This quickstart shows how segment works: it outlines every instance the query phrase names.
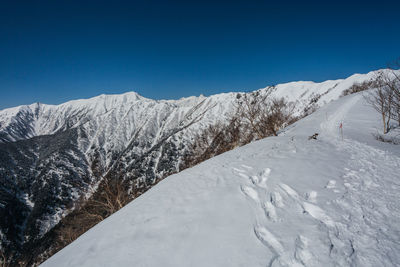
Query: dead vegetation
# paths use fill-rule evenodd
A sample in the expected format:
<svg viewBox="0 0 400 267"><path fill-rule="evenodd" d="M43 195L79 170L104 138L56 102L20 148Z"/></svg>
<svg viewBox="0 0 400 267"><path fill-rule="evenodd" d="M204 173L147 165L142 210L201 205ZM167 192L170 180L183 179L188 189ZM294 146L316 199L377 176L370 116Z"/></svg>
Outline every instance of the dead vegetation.
<svg viewBox="0 0 400 267"><path fill-rule="evenodd" d="M132 200L148 190L144 188L136 189L132 189L127 181L106 177L99 185L98 189L88 200L82 199L75 210L62 219L60 223L47 233L41 240L37 240L36 243L29 244L25 247L24 256L12 261L14 264L16 260L26 262L28 266L35 266L42 262L75 240L81 235L94 226L126 205ZM14 265L19 266L19 264Z"/></svg>
<svg viewBox="0 0 400 267"><path fill-rule="evenodd" d="M400 138L394 137L388 137L384 135L380 134L374 134L375 139L382 142L396 145L400 145Z"/></svg>
<svg viewBox="0 0 400 267"><path fill-rule="evenodd" d="M364 95L364 97L369 104L381 115L382 121L383 130L383 134L387 134L392 128L391 123L392 120L396 122L400 126L400 77L396 71L392 69L388 71L379 71L373 81L374 88L368 91ZM400 67L400 63L396 63L396 67Z"/></svg>
<svg viewBox="0 0 400 267"><path fill-rule="evenodd" d="M227 119L227 122L219 122L210 126L197 135L187 155L186 154L180 169L184 169L195 165L210 158L235 148L266 137L278 135L278 131L284 127L294 122L296 119L293 115L294 106L289 105L284 99L277 99L270 96L275 87L271 87L266 90L243 94L237 94L234 113Z"/></svg>
<svg viewBox="0 0 400 267"><path fill-rule="evenodd" d="M369 81L365 81L361 83L356 83L354 84L349 88L343 91L341 96L344 96L360 92L368 90L376 87L376 82L375 80L371 80Z"/></svg>
<svg viewBox="0 0 400 267"><path fill-rule="evenodd" d="M9 261L6 255L3 251L0 251L0 267L7 267L11 266L9 265Z"/></svg>
<svg viewBox="0 0 400 267"><path fill-rule="evenodd" d="M129 194L129 184L122 180L106 178L99 186L99 187L95 194L86 201L82 200L79 208L69 216L73 219L64 219L57 230L57 234L59 237L59 241L63 244L69 244L86 231L123 207L138 195L138 192Z"/></svg>

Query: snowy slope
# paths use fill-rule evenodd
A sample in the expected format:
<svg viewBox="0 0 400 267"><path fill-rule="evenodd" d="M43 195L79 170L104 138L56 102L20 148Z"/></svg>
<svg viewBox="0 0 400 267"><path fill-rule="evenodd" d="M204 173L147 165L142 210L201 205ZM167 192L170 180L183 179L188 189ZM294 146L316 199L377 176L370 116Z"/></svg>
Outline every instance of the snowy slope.
<svg viewBox="0 0 400 267"><path fill-rule="evenodd" d="M135 188L150 188L156 180L178 171L182 159L189 149L194 137L206 127L222 120L234 110L237 99L237 93L228 93L209 96L190 97L177 100L154 100L143 97L132 91L121 95L102 95L88 99L75 100L58 105L48 105L39 103L0 110L0 219L0 246L11 246L13 251L19 251L24 243L36 247L34 241L43 236L73 210L81 199L85 199L97 190L97 186L104 176L127 180ZM304 115L338 98L347 89L355 83L367 81L374 77L375 71L367 74L356 74L345 79L317 83L311 82L295 82L277 85L272 94L277 97L283 97L296 105L296 115ZM259 90L262 94L269 90L264 88Z"/></svg>
<svg viewBox="0 0 400 267"><path fill-rule="evenodd" d="M118 212L96 226L48 260L41 266L369 266L398 266L400 262L400 203L397 196L400 186L398 171L400 164L400 148L376 141L371 135L379 126L379 115L366 105L360 93L336 100L286 129L277 137L271 137L228 152L166 179ZM341 122L344 126L344 141L340 136L338 127ZM319 132L319 140L308 140L308 136Z"/></svg>

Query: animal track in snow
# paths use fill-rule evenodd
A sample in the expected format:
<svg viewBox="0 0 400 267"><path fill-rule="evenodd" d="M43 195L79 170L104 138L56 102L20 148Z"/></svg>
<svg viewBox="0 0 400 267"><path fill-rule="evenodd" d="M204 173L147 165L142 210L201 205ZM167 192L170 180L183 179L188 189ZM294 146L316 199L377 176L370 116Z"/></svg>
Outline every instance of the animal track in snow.
<svg viewBox="0 0 400 267"><path fill-rule="evenodd" d="M241 189L244 194L249 197L255 201L259 201L258 193L252 188L247 186L241 186Z"/></svg>

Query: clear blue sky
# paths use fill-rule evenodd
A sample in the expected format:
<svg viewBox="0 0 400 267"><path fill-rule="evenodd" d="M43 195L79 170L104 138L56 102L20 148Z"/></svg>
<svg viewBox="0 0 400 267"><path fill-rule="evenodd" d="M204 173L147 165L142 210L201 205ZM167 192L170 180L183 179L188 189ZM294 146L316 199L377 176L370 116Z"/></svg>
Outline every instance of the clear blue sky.
<svg viewBox="0 0 400 267"><path fill-rule="evenodd" d="M387 62L400 57L400 36L399 1L346 1L217 1L41 1L3 0L0 4L0 109L12 106L37 102L55 104L78 98L85 98L105 93L121 93L132 90L146 97L159 99L242 90L251 90L273 84L297 80L309 80L320 81L346 77L356 72L363 73L386 66Z"/></svg>

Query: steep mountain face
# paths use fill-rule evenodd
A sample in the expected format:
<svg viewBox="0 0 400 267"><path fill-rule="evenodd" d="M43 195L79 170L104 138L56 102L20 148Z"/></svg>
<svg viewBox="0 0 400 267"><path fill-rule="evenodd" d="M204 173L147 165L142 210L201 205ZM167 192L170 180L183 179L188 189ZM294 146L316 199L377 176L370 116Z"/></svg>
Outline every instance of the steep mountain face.
<svg viewBox="0 0 400 267"><path fill-rule="evenodd" d="M178 171L180 162L196 134L209 125L223 120L235 110L236 93L184 98L177 100L150 100L132 92L120 95L103 95L89 99L72 101L59 105L34 104L7 109L0 111L0 246L7 247L17 251L25 243L42 236L58 223L60 219L74 209L77 203L94 192L98 184L106 174L115 176L119 179L127 179L136 187L150 187L156 179ZM303 115L337 98L347 89L354 84L370 80L374 76L372 72L364 75L355 75L343 80L327 81L322 83L304 82L297 82L278 85L274 87L273 96L285 98L296 105L295 115ZM267 89L260 89L261 94Z"/></svg>
<svg viewBox="0 0 400 267"><path fill-rule="evenodd" d="M37 104L4 110L0 112L1 124L0 159L0 179L1 183L0 194L1 235L3 245L17 247L31 239L40 237L55 225L64 216L73 209L78 200L92 193L101 179L108 172L122 179L129 179L134 183L144 186L151 185L155 179L176 171L187 144L201 128L223 118L224 114L231 110L235 94L226 94L209 97L194 97L173 101L157 101L144 98L133 92L121 95L101 96L86 100L72 101L58 106Z"/></svg>
<svg viewBox="0 0 400 267"><path fill-rule="evenodd" d="M78 197L87 191L92 183L92 175L85 155L77 145L79 138L85 137L77 127L51 135L38 136L30 139L0 144L0 157L1 161L0 178L2 187L0 192L2 207L0 211L2 229L13 245L19 245L33 237L41 236L49 230L64 215L66 210L72 208Z"/></svg>

